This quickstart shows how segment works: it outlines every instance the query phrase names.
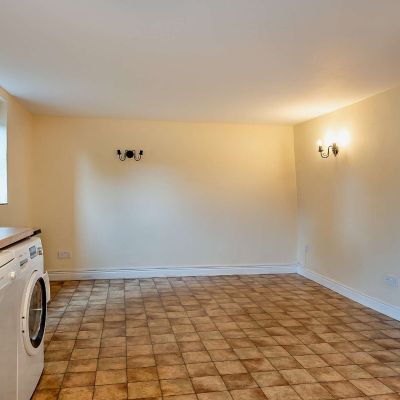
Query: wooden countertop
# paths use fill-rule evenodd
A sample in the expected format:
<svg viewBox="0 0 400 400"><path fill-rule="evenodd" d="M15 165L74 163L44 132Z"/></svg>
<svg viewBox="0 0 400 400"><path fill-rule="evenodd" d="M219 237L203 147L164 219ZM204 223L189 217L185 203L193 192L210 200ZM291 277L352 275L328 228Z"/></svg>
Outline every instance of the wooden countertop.
<svg viewBox="0 0 400 400"><path fill-rule="evenodd" d="M33 235L36 230L32 228L24 227L0 227L0 249L4 248L24 239Z"/></svg>

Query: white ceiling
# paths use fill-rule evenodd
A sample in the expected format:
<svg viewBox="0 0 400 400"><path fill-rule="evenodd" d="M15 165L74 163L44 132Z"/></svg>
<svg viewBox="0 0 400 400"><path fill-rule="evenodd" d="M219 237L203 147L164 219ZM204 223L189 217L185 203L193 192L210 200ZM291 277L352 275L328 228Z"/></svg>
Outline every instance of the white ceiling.
<svg viewBox="0 0 400 400"><path fill-rule="evenodd" d="M400 0L34 0L0 0L0 86L22 99L32 112L43 114L202 121L296 123L351 103L400 83Z"/></svg>

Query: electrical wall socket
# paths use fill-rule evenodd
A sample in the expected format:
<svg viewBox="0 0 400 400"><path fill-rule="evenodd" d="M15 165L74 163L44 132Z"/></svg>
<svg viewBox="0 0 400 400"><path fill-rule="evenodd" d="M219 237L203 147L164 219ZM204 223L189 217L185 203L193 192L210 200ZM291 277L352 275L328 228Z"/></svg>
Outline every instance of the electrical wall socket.
<svg viewBox="0 0 400 400"><path fill-rule="evenodd" d="M387 286L391 287L392 288L397 288L398 286L398 278L392 275L385 275L384 279Z"/></svg>
<svg viewBox="0 0 400 400"><path fill-rule="evenodd" d="M71 252L69 251L63 250L59 250L58 253L58 258L61 259L70 259L71 257Z"/></svg>

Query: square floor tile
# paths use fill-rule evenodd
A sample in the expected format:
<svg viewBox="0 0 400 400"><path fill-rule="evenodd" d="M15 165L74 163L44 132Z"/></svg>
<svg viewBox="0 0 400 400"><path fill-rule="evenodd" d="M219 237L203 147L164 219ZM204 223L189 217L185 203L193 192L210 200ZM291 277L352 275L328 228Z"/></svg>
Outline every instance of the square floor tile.
<svg viewBox="0 0 400 400"><path fill-rule="evenodd" d="M127 360L127 366L128 368L149 367L154 366L157 364L153 355L141 355L143 356L128 357Z"/></svg>
<svg viewBox="0 0 400 400"><path fill-rule="evenodd" d="M113 385L95 386L93 400L123 400L127 399L128 394L127 389L127 384L115 384Z"/></svg>
<svg viewBox="0 0 400 400"><path fill-rule="evenodd" d="M126 369L127 365L127 361L126 357L111 357L109 358L100 358L98 361L97 369L100 370L105 370L122 369Z"/></svg>
<svg viewBox="0 0 400 400"><path fill-rule="evenodd" d="M158 380L158 376L156 367L141 367L137 368L127 369L127 376L128 382L149 381L153 381Z"/></svg>
<svg viewBox="0 0 400 400"><path fill-rule="evenodd" d="M266 397L261 389L257 388L253 389L235 390L231 391L231 394L234 400L264 400L267 398Z"/></svg>
<svg viewBox="0 0 400 400"><path fill-rule="evenodd" d="M352 384L348 381L340 381L338 382L328 382L323 384L324 387L336 398L354 398L362 396L362 392L359 390Z"/></svg>
<svg viewBox="0 0 400 400"><path fill-rule="evenodd" d="M209 362L212 360L211 359L207 351L198 351L196 352L188 352L182 353L183 358L186 364L192 364L205 362Z"/></svg>
<svg viewBox="0 0 400 400"><path fill-rule="evenodd" d="M260 387L273 386L280 386L289 384L287 382L281 374L277 371L268 371L266 372L258 372L252 373L252 376L257 383Z"/></svg>
<svg viewBox="0 0 400 400"><path fill-rule="evenodd" d="M253 388L257 387L257 384L254 379L251 375L247 373L242 373L244 374L233 374L223 375L222 378L228 390L242 389Z"/></svg>
<svg viewBox="0 0 400 400"><path fill-rule="evenodd" d="M301 356L295 356L295 359L300 363L302 367L306 368L310 368L323 367L327 366L326 362L319 356L317 355L305 355Z"/></svg>
<svg viewBox="0 0 400 400"><path fill-rule="evenodd" d="M126 370L108 370L104 371L97 371L95 384L98 385L117 384L122 383L126 383L127 381L127 377Z"/></svg>
<svg viewBox="0 0 400 400"><path fill-rule="evenodd" d="M175 379L179 379L186 378L188 377L188 373L186 368L185 365L170 365L165 366L159 366L157 367L158 375L160 380Z"/></svg>
<svg viewBox="0 0 400 400"><path fill-rule="evenodd" d="M161 391L160 386L158 381L148 381L146 382L138 382L128 383L128 399L139 399L152 398L156 398L161 396Z"/></svg>
<svg viewBox="0 0 400 400"><path fill-rule="evenodd" d="M226 391L227 389L221 377L217 376L207 376L203 377L200 377L192 378L192 383L196 393L211 392Z"/></svg>
<svg viewBox="0 0 400 400"><path fill-rule="evenodd" d="M393 393L393 391L388 387L378 380L376 379L358 379L356 380L351 380L350 382L355 386L362 392L367 396L380 395L384 394Z"/></svg>
<svg viewBox="0 0 400 400"><path fill-rule="evenodd" d="M316 382L316 379L311 375L309 370L303 369L291 369L289 370L281 370L280 373L283 377L289 384L293 385L297 384L312 383Z"/></svg>
<svg viewBox="0 0 400 400"><path fill-rule="evenodd" d="M263 391L266 396L269 400L301 400L301 399L291 386L272 386L270 387L266 387L262 388Z"/></svg>
<svg viewBox="0 0 400 400"><path fill-rule="evenodd" d="M226 392L217 392L201 393L197 395L198 400L232 400L232 398L229 392L225 391Z"/></svg>
<svg viewBox="0 0 400 400"><path fill-rule="evenodd" d="M316 383L309 383L311 384L306 384L294 385L293 388L300 396L301 398L309 400L320 400L331 399L335 398L320 384Z"/></svg>
<svg viewBox="0 0 400 400"><path fill-rule="evenodd" d="M95 372L77 372L75 373L65 373L62 385L64 387L90 386L93 386L95 381L95 376L96 376Z"/></svg>
<svg viewBox="0 0 400 400"><path fill-rule="evenodd" d="M58 400L77 400L75 399L84 400L92 400L94 388L92 387L75 387L71 388L62 388L59 394Z"/></svg>
<svg viewBox="0 0 400 400"><path fill-rule="evenodd" d="M330 367L321 367L319 368L311 368L307 370L315 379L316 381L320 382L324 382L339 381L344 380L344 377L335 370L334 368Z"/></svg>
<svg viewBox="0 0 400 400"><path fill-rule="evenodd" d="M244 365L239 361L223 361L221 362L217 362L216 361L215 366L221 375L232 374L236 374L247 373L247 371Z"/></svg>
<svg viewBox="0 0 400 400"><path fill-rule="evenodd" d="M161 388L163 396L175 396L187 394L194 393L193 387L191 382L190 379L171 379L169 380L162 380L161 383Z"/></svg>
<svg viewBox="0 0 400 400"><path fill-rule="evenodd" d="M56 400L58 399L59 389L44 389L42 390L36 390L32 398L32 400Z"/></svg>
<svg viewBox="0 0 400 400"><path fill-rule="evenodd" d="M219 374L217 370L212 362L203 362L205 363L186 364L186 367L190 377L197 377L208 376L217 375Z"/></svg>
<svg viewBox="0 0 400 400"><path fill-rule="evenodd" d="M64 376L63 374L53 374L51 375L42 375L38 384L38 389L55 389L61 387L61 386Z"/></svg>

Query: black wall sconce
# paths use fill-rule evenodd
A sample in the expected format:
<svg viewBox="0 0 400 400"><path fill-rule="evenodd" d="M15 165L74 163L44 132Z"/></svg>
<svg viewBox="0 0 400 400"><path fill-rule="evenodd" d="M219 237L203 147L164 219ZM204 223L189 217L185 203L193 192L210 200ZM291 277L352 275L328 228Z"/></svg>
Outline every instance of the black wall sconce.
<svg viewBox="0 0 400 400"><path fill-rule="evenodd" d="M335 157L337 156L339 152L339 148L337 144L336 143L332 143L331 145L327 147L327 150L324 149L324 147L320 141L319 140L318 147L318 152L319 152L321 157L324 158L328 158L330 155L330 151L332 151L332 153Z"/></svg>
<svg viewBox="0 0 400 400"><path fill-rule="evenodd" d="M120 161L125 161L128 157L128 159L132 159L132 158L136 161L140 161L144 153L143 150L139 150L138 154L136 151L137 150L125 150L121 151L119 148L117 151L118 158L119 156Z"/></svg>

